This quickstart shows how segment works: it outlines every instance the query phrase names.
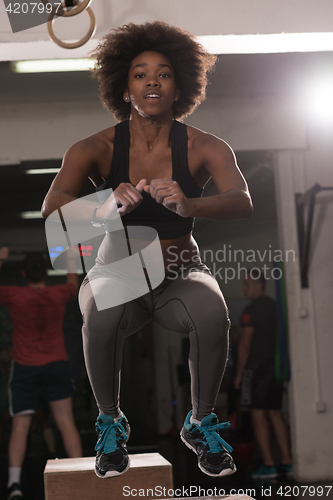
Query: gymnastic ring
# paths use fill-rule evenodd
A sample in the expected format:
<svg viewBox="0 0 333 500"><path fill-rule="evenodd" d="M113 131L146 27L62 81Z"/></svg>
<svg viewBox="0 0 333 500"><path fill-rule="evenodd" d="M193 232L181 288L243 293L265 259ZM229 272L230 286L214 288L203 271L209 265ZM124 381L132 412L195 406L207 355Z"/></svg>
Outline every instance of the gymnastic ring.
<svg viewBox="0 0 333 500"><path fill-rule="evenodd" d="M96 28L96 22L94 14L92 10L88 6L85 10L88 14L90 18L90 24L88 32L82 39L76 42L70 43L64 42L55 36L54 32L52 27L55 14L51 13L49 19L47 23L47 27L48 33L51 39L58 45L63 48L74 49L80 47L86 43L90 39L94 33Z"/></svg>
<svg viewBox="0 0 333 500"><path fill-rule="evenodd" d="M81 2L77 2L75 6L73 6L70 10L66 11L63 9L67 8L63 5L63 2L61 2L61 7L58 9L56 10L55 11L53 5L51 13L60 17L69 17L74 16L78 14L87 8L88 8L92 0L84 0ZM44 5L45 6L46 6L51 3L50 0L40 0Z"/></svg>

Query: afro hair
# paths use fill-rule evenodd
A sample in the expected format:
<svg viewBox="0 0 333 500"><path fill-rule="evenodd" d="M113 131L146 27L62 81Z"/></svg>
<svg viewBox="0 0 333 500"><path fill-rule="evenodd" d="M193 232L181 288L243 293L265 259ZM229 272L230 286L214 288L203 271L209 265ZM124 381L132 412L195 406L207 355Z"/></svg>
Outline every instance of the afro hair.
<svg viewBox="0 0 333 500"><path fill-rule="evenodd" d="M191 113L206 98L207 75L213 70L217 57L209 53L196 41L195 37L188 32L160 21L143 23L139 25L132 23L110 31L100 42L98 46L90 55L96 60L95 67L92 71L99 83L99 95L105 107L120 121L129 119L130 115L131 105L123 100L123 94L127 87L128 75L133 59L143 52L148 51L159 52L169 59L174 70L176 85L180 92L180 99L173 104L173 114L175 119L180 119Z"/></svg>

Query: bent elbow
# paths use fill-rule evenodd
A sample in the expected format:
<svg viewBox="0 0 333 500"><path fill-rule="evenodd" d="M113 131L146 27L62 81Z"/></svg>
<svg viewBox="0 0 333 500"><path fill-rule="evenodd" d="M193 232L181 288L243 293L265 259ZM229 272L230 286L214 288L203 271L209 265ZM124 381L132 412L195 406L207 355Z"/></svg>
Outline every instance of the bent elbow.
<svg viewBox="0 0 333 500"><path fill-rule="evenodd" d="M56 207L54 207L51 199L47 196L46 196L43 202L41 209L41 214L44 219L47 219L56 209Z"/></svg>
<svg viewBox="0 0 333 500"><path fill-rule="evenodd" d="M57 198L53 192L48 192L50 193L47 193L44 199L41 209L41 214L44 219L47 219L58 207L59 206Z"/></svg>
<svg viewBox="0 0 333 500"><path fill-rule="evenodd" d="M253 205L250 199L249 202L244 208L244 218L248 218L252 216L253 212Z"/></svg>
<svg viewBox="0 0 333 500"><path fill-rule="evenodd" d="M44 219L48 219L47 218L50 214L49 210L47 208L47 204L46 206L45 199L44 201L41 208L41 214Z"/></svg>
<svg viewBox="0 0 333 500"><path fill-rule="evenodd" d="M251 197L249 193L247 192L243 192L241 207L241 215L243 219L248 218L252 216L253 212L253 206Z"/></svg>

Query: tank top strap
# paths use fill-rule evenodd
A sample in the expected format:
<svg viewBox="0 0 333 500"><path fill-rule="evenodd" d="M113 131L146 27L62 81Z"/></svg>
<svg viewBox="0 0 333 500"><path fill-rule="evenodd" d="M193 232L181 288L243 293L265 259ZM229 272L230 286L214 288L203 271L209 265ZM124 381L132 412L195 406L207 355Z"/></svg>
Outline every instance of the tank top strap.
<svg viewBox="0 0 333 500"><path fill-rule="evenodd" d="M115 133L113 155L112 161L111 172L117 172L122 179L121 183L122 182L129 182L129 177L128 173L129 167L129 148L130 144L129 131L129 120L122 122L118 123L115 127Z"/></svg>
<svg viewBox="0 0 333 500"><path fill-rule="evenodd" d="M188 169L188 163L187 152L188 146L187 127L184 123L174 120L171 132L172 156L172 170L173 174L172 179L178 182L187 173Z"/></svg>
<svg viewBox="0 0 333 500"><path fill-rule="evenodd" d="M190 172L188 164L188 142L187 125L175 120L173 124L171 132L172 150L172 156L173 180L178 182L186 196L191 197L201 197L203 191L196 183Z"/></svg>

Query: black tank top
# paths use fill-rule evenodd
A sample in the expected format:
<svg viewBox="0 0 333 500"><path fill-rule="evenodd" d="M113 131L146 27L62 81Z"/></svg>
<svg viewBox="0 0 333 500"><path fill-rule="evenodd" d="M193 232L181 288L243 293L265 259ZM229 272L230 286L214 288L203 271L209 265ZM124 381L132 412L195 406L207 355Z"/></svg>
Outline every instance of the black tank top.
<svg viewBox="0 0 333 500"><path fill-rule="evenodd" d="M124 226L148 226L154 228L158 233L160 239L171 239L179 237L189 233L193 229L194 221L192 217L184 218L166 208L161 204L157 203L148 193L142 192L143 200L141 204L133 211L121 217ZM202 196L203 190L195 182L188 169L187 150L187 125L174 120L171 130L172 168L172 179L177 182L187 198L196 198ZM101 185L97 187L97 192L111 187L114 191L122 182L130 183L129 174L129 150L130 144L129 121L124 121L116 125L114 142L113 155L110 175L106 181Z"/></svg>

